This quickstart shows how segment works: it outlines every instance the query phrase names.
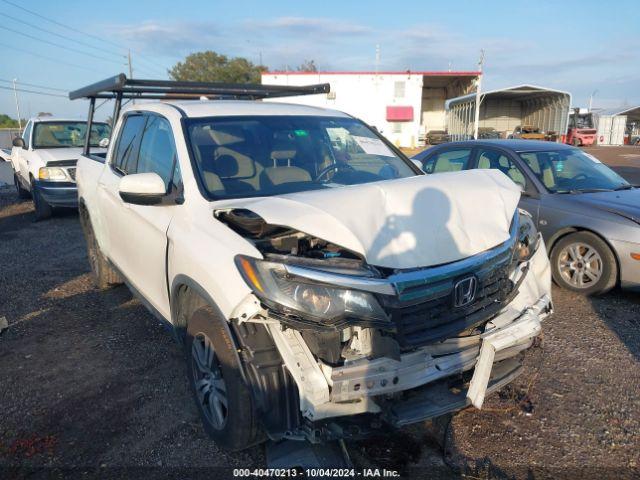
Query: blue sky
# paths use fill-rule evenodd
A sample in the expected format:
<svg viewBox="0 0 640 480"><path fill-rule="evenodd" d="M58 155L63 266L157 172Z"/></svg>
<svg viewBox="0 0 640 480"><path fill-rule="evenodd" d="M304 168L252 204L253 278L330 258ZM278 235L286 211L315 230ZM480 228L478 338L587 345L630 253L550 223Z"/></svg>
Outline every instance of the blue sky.
<svg viewBox="0 0 640 480"><path fill-rule="evenodd" d="M135 77L166 77L166 69L191 52L209 49L232 56L243 56L274 69L298 66L304 59L313 59L321 70L374 70L376 44L380 46L382 70L475 70L480 48L486 49L484 87L495 88L528 82L571 92L576 106L586 106L591 93L596 90L594 107L640 104L640 27L637 1L627 0L608 2L567 0L560 2L542 0L530 1L371 1L237 1L233 2L174 0L93 2L85 0L0 0L0 87L9 87L9 79L68 91L125 70L126 48L132 48ZM85 115L85 104L56 97L19 93L23 117L42 111L68 116ZM0 112L16 116L13 92L0 88ZM90 34L86 36L41 18L48 18ZM32 10L42 17L35 16L9 3ZM37 39L69 47L64 49ZM48 90L52 93L64 95L62 91ZM26 89L41 89L22 85Z"/></svg>

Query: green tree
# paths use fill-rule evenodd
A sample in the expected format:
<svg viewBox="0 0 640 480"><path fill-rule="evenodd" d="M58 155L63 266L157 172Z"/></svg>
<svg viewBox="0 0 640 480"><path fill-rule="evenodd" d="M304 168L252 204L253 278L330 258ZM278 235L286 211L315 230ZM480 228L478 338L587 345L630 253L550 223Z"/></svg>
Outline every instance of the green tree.
<svg viewBox="0 0 640 480"><path fill-rule="evenodd" d="M0 128L18 128L19 126L18 121L12 118L5 114L0 114ZM25 123L24 121L23 124Z"/></svg>
<svg viewBox="0 0 640 480"><path fill-rule="evenodd" d="M305 60L301 65L297 67L297 71L304 72L317 72L318 70L314 60Z"/></svg>
<svg viewBox="0 0 640 480"><path fill-rule="evenodd" d="M181 62L176 63L169 71L169 75L173 80L184 81L218 82L231 83L260 83L261 77L261 72L268 69L264 66L256 65L244 58L238 57L230 58L212 51L196 52L189 55Z"/></svg>

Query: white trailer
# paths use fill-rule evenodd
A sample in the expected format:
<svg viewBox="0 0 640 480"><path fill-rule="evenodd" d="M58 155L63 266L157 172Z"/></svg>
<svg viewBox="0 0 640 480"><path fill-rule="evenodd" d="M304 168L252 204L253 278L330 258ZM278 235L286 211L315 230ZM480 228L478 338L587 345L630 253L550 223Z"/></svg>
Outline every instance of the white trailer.
<svg viewBox="0 0 640 480"><path fill-rule="evenodd" d="M596 139L596 143L599 145L624 145L624 136L627 117L623 115L595 115L595 122L597 130Z"/></svg>
<svg viewBox="0 0 640 480"><path fill-rule="evenodd" d="M594 111L594 119L597 130L597 136L596 141L598 145L624 145L626 136L636 137L640 132L640 106L630 107L627 106L602 110L598 111Z"/></svg>

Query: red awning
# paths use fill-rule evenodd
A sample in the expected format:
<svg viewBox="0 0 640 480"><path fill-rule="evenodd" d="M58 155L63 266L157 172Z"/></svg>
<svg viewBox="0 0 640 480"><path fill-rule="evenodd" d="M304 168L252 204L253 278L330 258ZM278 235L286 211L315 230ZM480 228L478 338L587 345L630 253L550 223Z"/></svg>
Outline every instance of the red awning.
<svg viewBox="0 0 640 480"><path fill-rule="evenodd" d="M413 110L413 106L386 106L386 121L412 121L414 117Z"/></svg>

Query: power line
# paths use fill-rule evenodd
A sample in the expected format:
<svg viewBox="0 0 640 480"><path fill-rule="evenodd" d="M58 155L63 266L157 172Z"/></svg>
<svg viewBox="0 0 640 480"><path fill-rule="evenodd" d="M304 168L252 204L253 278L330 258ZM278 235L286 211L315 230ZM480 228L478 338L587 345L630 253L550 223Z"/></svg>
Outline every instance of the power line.
<svg viewBox="0 0 640 480"><path fill-rule="evenodd" d="M33 90L16 88L15 91L26 93L36 94L55 97L68 98L68 96L66 95L57 94L44 92L35 91ZM0 86L0 90L1 89L13 91L15 90L11 87L8 87Z"/></svg>
<svg viewBox="0 0 640 480"><path fill-rule="evenodd" d="M26 86L39 88L49 90L64 92L68 92L70 90L66 89L65 89L50 87L18 81L14 83ZM12 84L13 82L12 80L2 79L0 79L0 82L8 83Z"/></svg>
<svg viewBox="0 0 640 480"><path fill-rule="evenodd" d="M0 0L3 2L53 24L58 26L86 36L122 49L127 49L122 45L114 42L73 27L47 17L8 0ZM166 67L146 59L141 56L139 52L134 51L138 56L139 59L144 61L151 65L154 65L166 74Z"/></svg>
<svg viewBox="0 0 640 480"><path fill-rule="evenodd" d="M47 56L24 49L1 43L0 42L0 46L1 46L20 52L25 53L41 58L60 64L69 66L89 71L95 73L95 69L89 67L68 62Z"/></svg>
<svg viewBox="0 0 640 480"><path fill-rule="evenodd" d="M35 29L81 45L101 51L106 53L112 55L125 59L127 55L124 55L100 48L73 38L66 36L38 26L7 14L1 13L0 12L0 16L3 16L31 27ZM151 72L144 68L138 69L145 73L153 75L152 76L156 75L156 73ZM115 61L112 59L105 59L109 61ZM37 39L45 42L46 40ZM101 56L96 58L102 58ZM7 28L5 27L0 27L1 28ZM84 52L82 53L89 54Z"/></svg>
<svg viewBox="0 0 640 480"><path fill-rule="evenodd" d="M4 13L0 13L0 16L2 16L23 24L35 29L58 37L79 44L83 46L101 51L105 53L123 58L125 58L124 55L100 48L73 38L58 33L41 27L39 26Z"/></svg>
<svg viewBox="0 0 640 480"><path fill-rule="evenodd" d="M92 53L83 51L54 42L48 41L29 34L12 29L3 25L0 25L0 28L7 30L14 33L60 48L92 57L98 59L115 63L122 64L119 61L96 55Z"/></svg>

